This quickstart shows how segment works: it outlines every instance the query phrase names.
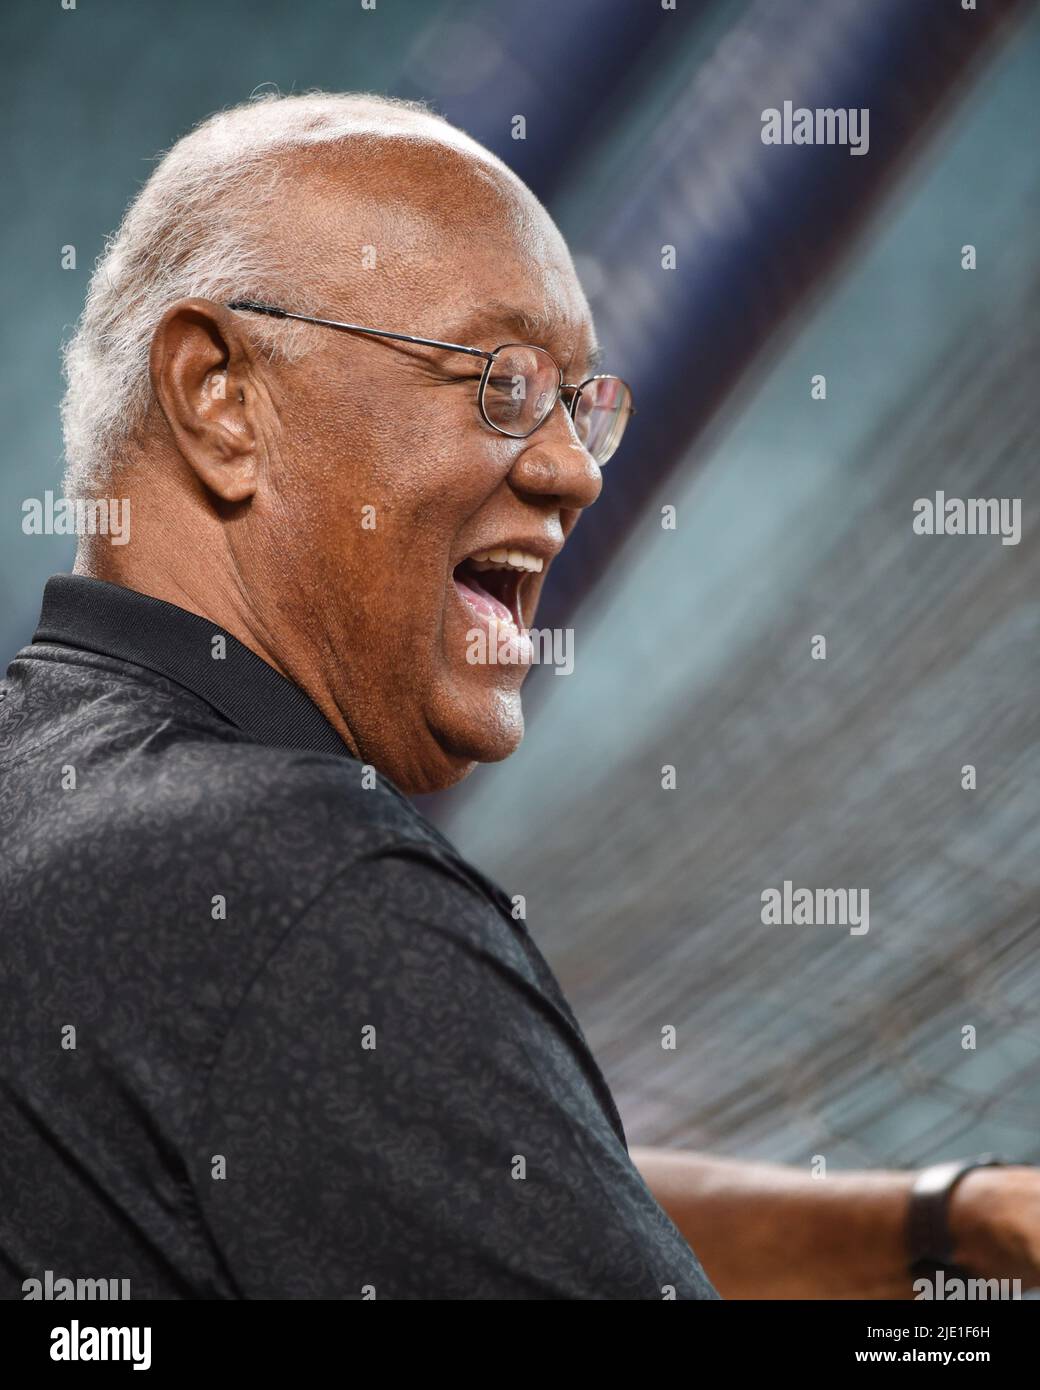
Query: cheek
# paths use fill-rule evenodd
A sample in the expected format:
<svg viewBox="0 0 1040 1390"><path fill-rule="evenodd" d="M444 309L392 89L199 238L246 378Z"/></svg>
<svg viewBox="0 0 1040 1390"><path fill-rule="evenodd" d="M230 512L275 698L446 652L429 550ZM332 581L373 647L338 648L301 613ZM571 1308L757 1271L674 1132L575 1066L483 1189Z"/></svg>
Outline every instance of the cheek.
<svg viewBox="0 0 1040 1390"><path fill-rule="evenodd" d="M403 426L387 436L372 439L368 448L354 455L337 491L342 507L359 515L361 506L366 506L367 539L377 540L375 551L406 565L407 576L416 577L434 564L443 579L451 559L458 558L460 538L501 489L512 464L507 450L489 447L485 439L460 436L460 432L431 431L413 426Z"/></svg>
<svg viewBox="0 0 1040 1390"><path fill-rule="evenodd" d="M352 616L343 611L341 621L362 625L382 614L410 611L432 614L444 604L451 559L458 556L460 535L503 485L518 452L518 444L492 432L479 420L475 395L455 386L397 389L372 381L338 395L325 389L316 397L307 390L313 377L304 375L281 413L282 443L278 460L279 527L294 537L292 548L308 573L308 601L320 601L323 589L358 611Z"/></svg>

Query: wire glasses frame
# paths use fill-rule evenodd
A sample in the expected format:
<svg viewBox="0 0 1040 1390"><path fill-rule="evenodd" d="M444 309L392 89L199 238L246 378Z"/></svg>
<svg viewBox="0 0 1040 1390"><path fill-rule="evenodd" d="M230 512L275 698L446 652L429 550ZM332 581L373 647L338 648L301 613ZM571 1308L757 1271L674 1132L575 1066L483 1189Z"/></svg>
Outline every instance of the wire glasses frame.
<svg viewBox="0 0 1040 1390"><path fill-rule="evenodd" d="M523 343L505 343L492 351L401 333L300 314L258 301L236 300L225 305L229 310L255 313L460 353L485 360L478 390L478 406L485 423L495 431L512 438L526 438L546 422L559 399L569 396L565 403L581 442L598 464L603 465L616 451L630 416L635 413L630 388L620 377L599 374L576 384L565 384L559 364L546 349ZM497 363L501 371L492 374Z"/></svg>

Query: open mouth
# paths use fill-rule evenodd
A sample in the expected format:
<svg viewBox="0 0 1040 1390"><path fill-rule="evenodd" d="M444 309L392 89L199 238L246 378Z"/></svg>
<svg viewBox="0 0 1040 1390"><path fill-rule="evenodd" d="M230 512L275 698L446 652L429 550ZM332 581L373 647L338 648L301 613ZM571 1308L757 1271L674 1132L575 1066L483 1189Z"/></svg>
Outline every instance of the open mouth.
<svg viewBox="0 0 1040 1390"><path fill-rule="evenodd" d="M454 583L460 595L480 617L497 622L510 624L521 632L524 628L523 615L524 582L530 576L541 573L544 560L525 551L502 547L476 553L460 563L453 572Z"/></svg>

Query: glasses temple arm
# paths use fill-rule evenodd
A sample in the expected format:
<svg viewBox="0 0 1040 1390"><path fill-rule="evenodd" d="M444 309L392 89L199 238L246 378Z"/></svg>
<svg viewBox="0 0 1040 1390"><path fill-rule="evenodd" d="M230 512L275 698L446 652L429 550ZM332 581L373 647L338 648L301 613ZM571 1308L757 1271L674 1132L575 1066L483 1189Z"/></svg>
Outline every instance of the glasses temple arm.
<svg viewBox="0 0 1040 1390"><path fill-rule="evenodd" d="M495 354L475 348L437 340L433 340L388 330L378 330L350 323L335 321L294 313L274 306L246 300L236 300L225 305L230 310L254 312L278 318L295 320L312 324L381 337L475 356L490 361L494 359Z"/></svg>

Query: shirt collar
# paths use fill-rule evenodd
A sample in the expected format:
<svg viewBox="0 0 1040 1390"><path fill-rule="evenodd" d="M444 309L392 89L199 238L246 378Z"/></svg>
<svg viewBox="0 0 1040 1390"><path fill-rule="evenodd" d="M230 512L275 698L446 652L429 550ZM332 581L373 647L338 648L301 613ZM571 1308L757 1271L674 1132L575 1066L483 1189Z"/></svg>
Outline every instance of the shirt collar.
<svg viewBox="0 0 1040 1390"><path fill-rule="evenodd" d="M350 750L310 698L249 648L215 624L168 602L83 575L56 575L46 583L39 625L33 643L56 643L90 651L143 667L173 680L194 693L240 730L271 746L351 756ZM223 658L213 655L222 648L212 639L223 638Z"/></svg>

